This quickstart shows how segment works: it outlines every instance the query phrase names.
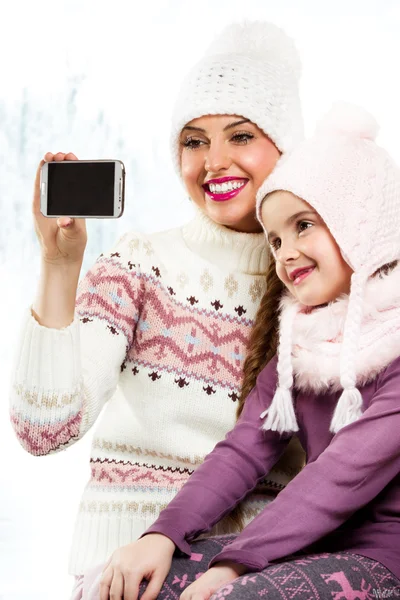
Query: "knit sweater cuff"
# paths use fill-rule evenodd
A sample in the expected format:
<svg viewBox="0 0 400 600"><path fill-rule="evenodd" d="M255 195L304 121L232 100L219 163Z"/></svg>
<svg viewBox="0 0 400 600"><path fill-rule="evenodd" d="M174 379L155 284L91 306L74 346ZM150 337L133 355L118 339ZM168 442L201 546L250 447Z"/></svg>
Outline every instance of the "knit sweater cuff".
<svg viewBox="0 0 400 600"><path fill-rule="evenodd" d="M16 385L21 385L25 388L40 390L67 390L71 391L79 386L81 379L80 348L79 337L79 320L75 319L70 325L62 329L47 328L38 323L29 309L26 313L22 326L19 342L17 348L17 358L14 381Z"/></svg>

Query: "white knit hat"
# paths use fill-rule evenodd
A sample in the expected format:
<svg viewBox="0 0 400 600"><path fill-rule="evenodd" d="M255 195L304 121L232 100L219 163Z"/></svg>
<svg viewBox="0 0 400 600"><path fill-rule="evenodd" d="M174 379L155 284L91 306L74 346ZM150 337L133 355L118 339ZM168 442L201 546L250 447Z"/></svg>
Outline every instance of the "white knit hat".
<svg viewBox="0 0 400 600"><path fill-rule="evenodd" d="M289 151L293 146L303 138L303 124L299 93L299 81L301 70L301 62L293 42L281 29L268 22L246 22L239 24L232 24L223 30L208 49L204 57L193 67L184 80L173 111L171 141L174 166L180 174L179 138L182 128L191 120L205 115L234 114L242 116L250 120L266 133L282 153Z"/></svg>
<svg viewBox="0 0 400 600"><path fill-rule="evenodd" d="M331 422L331 431L335 433L344 426L356 420L361 415L362 397L356 386L355 362L362 320L365 285L369 277L381 267L400 258L400 170L387 153L374 142L379 128L374 118L362 108L338 102L320 123L314 136L302 143L291 153L281 158L273 172L260 188L257 197L257 215L260 220L261 205L267 194L279 190L289 191L309 203L321 216L337 243L345 260L353 270L347 315L343 335L340 366L340 380L343 390ZM264 428L280 431L298 431L292 402L291 391L293 380L291 357L290 329L296 316L295 310L287 319L285 327L280 331L278 367L279 384L276 394L268 411Z"/></svg>

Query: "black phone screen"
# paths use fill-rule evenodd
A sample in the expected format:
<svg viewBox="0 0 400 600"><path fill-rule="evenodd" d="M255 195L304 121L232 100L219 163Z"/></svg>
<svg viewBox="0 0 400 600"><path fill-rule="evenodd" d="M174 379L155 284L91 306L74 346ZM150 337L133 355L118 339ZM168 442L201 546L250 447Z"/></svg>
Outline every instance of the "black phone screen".
<svg viewBox="0 0 400 600"><path fill-rule="evenodd" d="M115 162L70 162L66 161L62 163L48 162L48 189L47 194L48 200L47 215L86 216L112 216L114 212Z"/></svg>

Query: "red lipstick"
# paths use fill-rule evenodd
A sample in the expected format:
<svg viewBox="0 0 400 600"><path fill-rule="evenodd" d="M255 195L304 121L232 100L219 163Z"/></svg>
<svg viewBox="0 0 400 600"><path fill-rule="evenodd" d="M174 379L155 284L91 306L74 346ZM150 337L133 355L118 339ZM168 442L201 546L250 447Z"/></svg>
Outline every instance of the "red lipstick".
<svg viewBox="0 0 400 600"><path fill-rule="evenodd" d="M202 186L208 197L214 201L219 202L226 201L231 199L238 195L248 182L248 179L244 178L227 176L228 177L224 177L213 179L211 179L202 185ZM210 190L210 185L223 185L221 184L232 181L237 181L243 184L239 187L226 192L214 192Z"/></svg>

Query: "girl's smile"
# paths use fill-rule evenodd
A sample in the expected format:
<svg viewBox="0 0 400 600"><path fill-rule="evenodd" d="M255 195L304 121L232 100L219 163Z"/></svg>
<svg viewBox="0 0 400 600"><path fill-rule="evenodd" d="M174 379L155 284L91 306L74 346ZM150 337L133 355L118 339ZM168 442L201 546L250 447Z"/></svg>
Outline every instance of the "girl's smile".
<svg viewBox="0 0 400 600"><path fill-rule="evenodd" d="M309 266L311 267L307 267L297 268L289 274L289 276L295 286L298 285L314 271L315 267L316 266Z"/></svg>

